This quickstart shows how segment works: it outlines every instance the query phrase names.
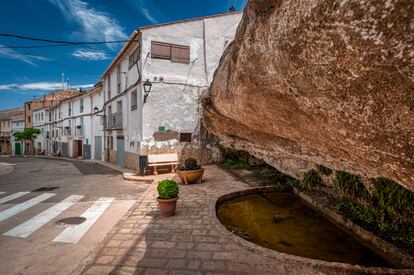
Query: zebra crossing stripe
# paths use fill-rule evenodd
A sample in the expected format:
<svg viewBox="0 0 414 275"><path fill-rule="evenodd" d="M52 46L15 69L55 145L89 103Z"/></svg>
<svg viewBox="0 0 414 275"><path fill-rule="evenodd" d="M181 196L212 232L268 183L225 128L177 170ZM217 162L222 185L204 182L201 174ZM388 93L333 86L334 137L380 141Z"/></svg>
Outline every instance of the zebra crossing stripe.
<svg viewBox="0 0 414 275"><path fill-rule="evenodd" d="M71 227L67 228L56 237L53 241L58 242L70 243L74 244L78 242L82 237L98 219L104 212L109 206L114 199L114 198L102 197L98 200L80 216L86 218L86 221L81 224Z"/></svg>
<svg viewBox="0 0 414 275"><path fill-rule="evenodd" d="M25 238L60 214L74 204L84 197L83 195L72 195L55 205L49 208L27 221L23 223L3 234L4 235Z"/></svg>
<svg viewBox="0 0 414 275"><path fill-rule="evenodd" d="M49 198L54 196L56 194L50 193L45 193L41 195L40 195L22 203L16 205L12 207L0 212L0 222L5 220L23 211L28 209L33 206L48 199Z"/></svg>
<svg viewBox="0 0 414 275"><path fill-rule="evenodd" d="M9 201L13 200L29 193L30 192L19 192L14 194L13 194L0 199L0 204L2 204ZM4 193L6 192L2 192L0 193Z"/></svg>
<svg viewBox="0 0 414 275"><path fill-rule="evenodd" d="M4 194L6 192L0 192L0 195Z"/></svg>

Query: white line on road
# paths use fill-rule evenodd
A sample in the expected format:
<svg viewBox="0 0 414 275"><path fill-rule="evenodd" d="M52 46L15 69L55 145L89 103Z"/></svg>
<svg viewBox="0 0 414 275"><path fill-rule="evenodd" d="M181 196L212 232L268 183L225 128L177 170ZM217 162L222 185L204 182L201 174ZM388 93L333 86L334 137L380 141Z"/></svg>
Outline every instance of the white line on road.
<svg viewBox="0 0 414 275"><path fill-rule="evenodd" d="M1 195L5 193L7 192L0 192L0 196Z"/></svg>
<svg viewBox="0 0 414 275"><path fill-rule="evenodd" d="M3 204L4 203L20 197L29 193L30 192L19 192L14 194L13 194L5 197L1 199L0 200L0 204ZM4 193L6 192L1 192Z"/></svg>
<svg viewBox="0 0 414 275"><path fill-rule="evenodd" d="M0 221L3 221L37 204L48 199L49 198L55 195L56 194L50 193L45 193L41 195L40 195L22 203L16 205L1 212L0 213Z"/></svg>
<svg viewBox="0 0 414 275"><path fill-rule="evenodd" d="M109 206L114 199L114 198L102 197L98 200L80 216L86 218L86 221L81 224L71 227L67 228L52 241L59 242L70 243L74 244L78 242L82 237L98 219L104 212Z"/></svg>
<svg viewBox="0 0 414 275"><path fill-rule="evenodd" d="M74 204L84 197L83 195L71 195L59 203L49 208L27 221L23 223L3 234L4 235L25 238L41 227L54 218Z"/></svg>

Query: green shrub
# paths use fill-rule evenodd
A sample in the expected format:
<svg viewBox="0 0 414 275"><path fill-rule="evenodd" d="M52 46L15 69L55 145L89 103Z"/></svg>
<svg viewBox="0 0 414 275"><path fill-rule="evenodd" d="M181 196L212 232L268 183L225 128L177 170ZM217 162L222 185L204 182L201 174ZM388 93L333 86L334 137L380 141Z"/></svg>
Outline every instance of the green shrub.
<svg viewBox="0 0 414 275"><path fill-rule="evenodd" d="M283 173L278 170L274 168L269 166L260 170L260 174L264 177L269 180L268 184L275 184L280 185L280 184L298 188L298 189L302 189L302 186L300 185L300 181L299 181L292 177Z"/></svg>
<svg viewBox="0 0 414 275"><path fill-rule="evenodd" d="M160 199L170 199L178 197L179 191L178 185L177 185L176 181L168 179L167 179L160 181L158 184L157 189L159 196Z"/></svg>
<svg viewBox="0 0 414 275"><path fill-rule="evenodd" d="M198 166L197 161L196 159L192 158L187 158L185 162L185 166L186 170L195 170L200 169L200 166Z"/></svg>
<svg viewBox="0 0 414 275"><path fill-rule="evenodd" d="M249 158L250 154L247 152L242 150L238 150L220 145L218 147L221 153L222 158L224 161L228 160L233 162L235 163L239 161L243 162L247 162Z"/></svg>
<svg viewBox="0 0 414 275"><path fill-rule="evenodd" d="M310 187L314 187L323 186L323 182L322 179L317 171L313 169L310 170L304 174L303 181L306 186Z"/></svg>
<svg viewBox="0 0 414 275"><path fill-rule="evenodd" d="M332 208L343 215L366 229L371 231L377 235L409 251L414 252L414 225L409 222L403 220L384 209L379 208L370 204L366 206L347 200L343 200L333 205Z"/></svg>
<svg viewBox="0 0 414 275"><path fill-rule="evenodd" d="M281 173L277 170L273 169L265 168L260 171L260 172L263 177L270 178L278 177Z"/></svg>
<svg viewBox="0 0 414 275"><path fill-rule="evenodd" d="M245 169L250 168L250 165L246 162L242 161L238 161L226 160L223 163L223 167L231 169Z"/></svg>
<svg viewBox="0 0 414 275"><path fill-rule="evenodd" d="M332 169L329 168L322 165L316 165L316 167L317 171L324 175L327 175L328 176L332 174Z"/></svg>
<svg viewBox="0 0 414 275"><path fill-rule="evenodd" d="M358 197L366 199L370 197L370 195L368 191L363 184L359 178L359 177L343 171L336 171L335 176L335 181L336 185L340 188L347 194L356 197Z"/></svg>
<svg viewBox="0 0 414 275"><path fill-rule="evenodd" d="M396 183L391 180L384 178L371 179L374 186L373 194L374 203L378 204L380 207L389 209L389 210L398 212L400 214L406 210L410 210L414 208L414 193L408 190Z"/></svg>

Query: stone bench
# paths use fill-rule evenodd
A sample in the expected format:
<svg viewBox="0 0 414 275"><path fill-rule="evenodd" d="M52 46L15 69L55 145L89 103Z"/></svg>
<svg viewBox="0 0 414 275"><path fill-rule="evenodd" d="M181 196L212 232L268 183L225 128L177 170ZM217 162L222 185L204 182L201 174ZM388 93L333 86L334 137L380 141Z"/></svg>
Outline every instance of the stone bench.
<svg viewBox="0 0 414 275"><path fill-rule="evenodd" d="M179 164L178 157L177 153L174 153L170 154L158 154L148 155L148 166L151 167L153 176L158 174L157 167L160 166L166 166L170 165L171 167L171 172L175 174L176 166Z"/></svg>

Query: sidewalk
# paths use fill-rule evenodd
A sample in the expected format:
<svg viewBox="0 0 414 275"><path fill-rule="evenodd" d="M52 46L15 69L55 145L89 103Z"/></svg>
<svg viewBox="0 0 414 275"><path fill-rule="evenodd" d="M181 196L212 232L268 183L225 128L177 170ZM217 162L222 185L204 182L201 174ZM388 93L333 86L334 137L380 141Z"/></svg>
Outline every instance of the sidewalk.
<svg viewBox="0 0 414 275"><path fill-rule="evenodd" d="M92 263L83 270L83 274L208 274L212 273L231 274L250 273L263 274L267 273L278 274L303 272L302 267L267 258L255 252L251 252L223 234L216 226L211 214L212 206L218 196L231 192L249 188L247 184L236 180L229 174L217 166L207 166L203 183L190 185L180 185L180 192L176 216L165 218L159 213L156 199L157 195L155 182L150 186L128 214L113 229L107 237Z"/></svg>

